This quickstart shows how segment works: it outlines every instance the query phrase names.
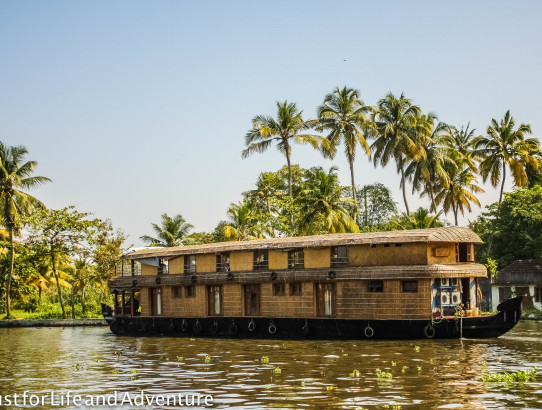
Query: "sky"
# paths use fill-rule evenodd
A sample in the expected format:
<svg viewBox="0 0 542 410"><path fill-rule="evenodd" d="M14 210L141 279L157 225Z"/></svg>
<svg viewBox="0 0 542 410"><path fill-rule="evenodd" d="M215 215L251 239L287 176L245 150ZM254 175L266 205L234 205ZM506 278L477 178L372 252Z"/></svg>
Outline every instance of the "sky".
<svg viewBox="0 0 542 410"><path fill-rule="evenodd" d="M276 100L295 102L307 118L313 118L325 95L338 86L358 89L365 104L375 105L386 93L404 94L427 112L435 112L441 120L458 127L469 124L483 135L492 118L500 120L509 108L517 123L529 123L535 137L541 138L542 52L542 1L461 1L457 2L403 1L227 1L13 1L1 0L0 5L0 140L9 145L26 145L29 159L39 162L34 175L48 176L53 182L31 192L48 206L55 209L70 205L111 221L129 236L128 243L140 246L139 236L152 233L150 222L159 222L161 213L180 214L199 231L210 231L224 218L229 204L241 200L241 192L252 189L260 171L277 171L286 161L276 149L241 159L245 136L255 115L276 115ZM381 182L392 189L395 200L403 207L395 166L375 168L360 150L354 164L357 185ZM293 146L292 161L304 167L337 165L342 184L349 185L348 163L342 151L332 160L326 160L309 146ZM483 207L499 199L497 190L485 183L486 193L479 196ZM409 207L428 206L427 200L409 192ZM462 225L477 217L480 208L460 219Z"/></svg>

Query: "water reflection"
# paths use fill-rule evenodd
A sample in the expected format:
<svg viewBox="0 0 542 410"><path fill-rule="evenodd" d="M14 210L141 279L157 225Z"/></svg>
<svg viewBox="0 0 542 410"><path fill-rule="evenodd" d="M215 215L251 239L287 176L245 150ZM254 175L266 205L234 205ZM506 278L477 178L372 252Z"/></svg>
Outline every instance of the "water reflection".
<svg viewBox="0 0 542 410"><path fill-rule="evenodd" d="M0 329L0 395L28 390L33 393L70 390L78 394L102 394L115 391L161 393L197 393L214 395L216 407L249 408L276 407L280 408L323 407L331 406L344 408L373 407L399 403L404 407L457 408L542 408L542 382L510 386L494 385L479 382L483 371L502 372L535 366L542 372L542 323L522 322L511 333L497 339L479 340L357 341L284 341L123 337L113 335L105 328L74 328ZM393 374L391 379L378 379L375 369ZM269 357L269 363L262 363L262 356Z"/></svg>

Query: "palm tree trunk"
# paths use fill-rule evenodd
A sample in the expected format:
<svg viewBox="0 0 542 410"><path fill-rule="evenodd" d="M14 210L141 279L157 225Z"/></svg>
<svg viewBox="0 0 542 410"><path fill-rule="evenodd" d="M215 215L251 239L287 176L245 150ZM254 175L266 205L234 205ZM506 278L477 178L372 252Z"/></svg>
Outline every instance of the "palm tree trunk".
<svg viewBox="0 0 542 410"><path fill-rule="evenodd" d="M365 210L364 215L364 226L368 226L368 217L367 200L367 189L365 189L364 192L364 206Z"/></svg>
<svg viewBox="0 0 542 410"><path fill-rule="evenodd" d="M452 202L452 207L454 215L455 223L456 226L458 226L458 210L457 206L453 203Z"/></svg>
<svg viewBox="0 0 542 410"><path fill-rule="evenodd" d="M6 290L6 318L9 319L11 318L11 308L10 304L11 300L10 298L11 286L11 281L14 269L14 265L15 253L13 235L13 227L10 223L9 229L10 245L11 249L10 254L10 268L7 279Z"/></svg>
<svg viewBox="0 0 542 410"><path fill-rule="evenodd" d="M59 299L62 311L62 318L66 320L66 315L65 308L63 302L61 289L58 275L56 271L56 265L54 248L52 246L51 248L51 255L53 274L55 278L56 282Z"/></svg>
<svg viewBox="0 0 542 410"><path fill-rule="evenodd" d="M354 180L354 176L353 157L352 159L350 155L348 159L350 161L349 162L351 177L352 197L356 204L357 206L357 202L356 189Z"/></svg>
<svg viewBox="0 0 542 410"><path fill-rule="evenodd" d="M401 160L400 167L401 173L401 177L402 189L403 197L407 215L410 215L409 209L407 201L406 192L406 185L404 168L404 164L402 158Z"/></svg>
<svg viewBox="0 0 542 410"><path fill-rule="evenodd" d="M292 178L291 165L290 156L288 152L286 152L286 156L288 169L288 188L289 196L292 197Z"/></svg>
<svg viewBox="0 0 542 410"><path fill-rule="evenodd" d="M506 175L506 164L503 159L503 175L500 192L499 201L499 205L501 204L502 200L503 193L505 181Z"/></svg>

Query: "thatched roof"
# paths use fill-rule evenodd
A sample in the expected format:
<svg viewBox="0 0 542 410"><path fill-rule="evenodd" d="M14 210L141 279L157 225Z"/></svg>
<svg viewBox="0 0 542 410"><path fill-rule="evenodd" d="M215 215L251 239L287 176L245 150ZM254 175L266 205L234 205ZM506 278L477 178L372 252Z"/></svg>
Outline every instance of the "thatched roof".
<svg viewBox="0 0 542 410"><path fill-rule="evenodd" d="M161 248L157 247L143 249L124 255L123 259L138 259L156 257L172 258L180 255L213 253L254 250L259 249L279 249L283 250L295 248L313 248L343 245L398 243L439 243L462 242L482 243L480 237L467 227L453 227L379 232L361 233L348 233L332 234L297 237L276 238L246 241L238 241L214 243L210 244Z"/></svg>
<svg viewBox="0 0 542 410"><path fill-rule="evenodd" d="M526 260L517 260L500 271L494 281L495 284L500 285L542 285L542 259L530 259Z"/></svg>
<svg viewBox="0 0 542 410"><path fill-rule="evenodd" d="M445 277L487 277L487 270L484 265L473 263L449 264L441 264L425 265L381 266L309 269L294 269L271 271L218 272L185 274L170 274L159 276L161 285L169 286L199 284L254 283L283 282L327 281L384 279L425 279ZM157 276L127 276L115 278L109 281L109 287L111 291L156 286ZM330 272L333 272L333 279L330 278Z"/></svg>

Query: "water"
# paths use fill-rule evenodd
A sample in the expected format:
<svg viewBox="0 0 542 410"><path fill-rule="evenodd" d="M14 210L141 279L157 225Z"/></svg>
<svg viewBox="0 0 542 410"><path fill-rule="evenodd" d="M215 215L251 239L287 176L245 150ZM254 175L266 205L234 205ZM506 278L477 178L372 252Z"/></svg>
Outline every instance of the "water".
<svg viewBox="0 0 542 410"><path fill-rule="evenodd" d="M71 391L75 394L102 394L113 391L138 393L141 389L151 394L188 393L212 394L216 408L311 408L379 408L396 403L405 408L542 408L542 322L521 322L513 331L497 339L477 340L357 341L286 341L172 338L162 337L121 337L111 334L107 328L38 328L0 329L0 395L21 393L27 390L34 394ZM479 379L484 372L509 372L536 366L539 374L537 382L511 385L482 383ZM392 373L392 380L378 380L375 369ZM262 363L262 356L269 357L269 364ZM280 374L274 372L280 366ZM359 370L359 376L351 373Z"/></svg>

